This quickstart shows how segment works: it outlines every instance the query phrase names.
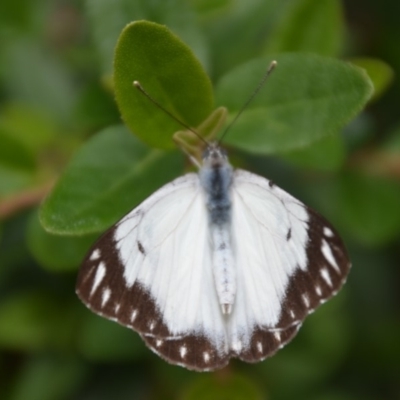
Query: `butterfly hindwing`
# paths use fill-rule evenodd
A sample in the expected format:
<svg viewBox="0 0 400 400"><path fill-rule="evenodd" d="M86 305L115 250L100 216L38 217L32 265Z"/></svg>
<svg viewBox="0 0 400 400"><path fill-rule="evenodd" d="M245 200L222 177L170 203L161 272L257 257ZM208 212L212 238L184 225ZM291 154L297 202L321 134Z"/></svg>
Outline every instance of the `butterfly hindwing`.
<svg viewBox="0 0 400 400"><path fill-rule="evenodd" d="M165 339L152 336L142 335L143 340L155 353L164 359L174 364L184 366L192 370L203 371L208 371L222 368L228 364L230 357L229 350L221 351L221 349L216 348L212 341L206 336L199 334L191 334L178 338L169 338Z"/></svg>
<svg viewBox="0 0 400 400"><path fill-rule="evenodd" d="M296 325L293 325L284 330L267 330L259 327L253 330L249 344L249 345L242 349L238 353L237 357L246 362L256 363L274 355L279 350L291 341L297 333L301 325L300 323Z"/></svg>

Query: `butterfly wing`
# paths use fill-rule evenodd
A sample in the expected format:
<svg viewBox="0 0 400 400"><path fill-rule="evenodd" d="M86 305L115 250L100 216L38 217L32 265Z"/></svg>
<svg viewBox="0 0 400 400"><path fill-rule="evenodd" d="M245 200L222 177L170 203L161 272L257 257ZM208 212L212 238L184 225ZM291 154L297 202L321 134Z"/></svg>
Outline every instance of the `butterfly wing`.
<svg viewBox="0 0 400 400"><path fill-rule="evenodd" d="M343 243L331 224L318 214L266 179L246 171L236 170L232 193L233 210L232 221L233 246L237 273L237 294L234 311L229 322L230 346L236 357L251 362L259 361L273 354L294 337L305 317L337 292L345 281L350 267L350 263Z"/></svg>
<svg viewBox="0 0 400 400"><path fill-rule="evenodd" d="M201 370L220 368L228 362L226 334L213 279L207 210L197 174L187 174L161 188L109 230L95 244L84 261L78 277L77 293L86 306L98 314L138 331L151 349L170 362Z"/></svg>
<svg viewBox="0 0 400 400"><path fill-rule="evenodd" d="M77 292L82 301L96 313L138 331L148 346L167 361L201 371L222 368L233 356L249 362L259 361L273 354L294 337L306 315L338 291L343 284L350 266L344 246L334 229L327 221L266 179L238 169L235 173L232 191L232 244L237 274L237 294L232 314L226 318L222 316L213 278L211 244L205 200L196 174L189 174L177 179L156 192L102 236L86 257L78 277Z"/></svg>

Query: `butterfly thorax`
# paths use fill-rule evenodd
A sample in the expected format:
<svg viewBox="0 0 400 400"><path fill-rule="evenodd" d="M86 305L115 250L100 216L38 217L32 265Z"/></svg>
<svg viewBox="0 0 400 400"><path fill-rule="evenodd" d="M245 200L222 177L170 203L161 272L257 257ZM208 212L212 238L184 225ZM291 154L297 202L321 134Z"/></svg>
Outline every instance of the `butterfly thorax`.
<svg viewBox="0 0 400 400"><path fill-rule="evenodd" d="M209 213L209 222L213 225L219 225L230 224L231 210L230 188L232 183L232 177L233 171L231 166L229 163L226 155L220 147L209 147L206 151L203 157L203 164L199 174L201 183L206 195L206 202Z"/></svg>
<svg viewBox="0 0 400 400"><path fill-rule="evenodd" d="M199 178L205 194L208 214L209 226L213 247L213 268L216 287L223 314L230 314L233 306L236 292L235 270L233 262L231 239L231 188L233 177L233 169L229 163L225 152L218 145L210 145L205 152L203 158L203 164L199 172Z"/></svg>

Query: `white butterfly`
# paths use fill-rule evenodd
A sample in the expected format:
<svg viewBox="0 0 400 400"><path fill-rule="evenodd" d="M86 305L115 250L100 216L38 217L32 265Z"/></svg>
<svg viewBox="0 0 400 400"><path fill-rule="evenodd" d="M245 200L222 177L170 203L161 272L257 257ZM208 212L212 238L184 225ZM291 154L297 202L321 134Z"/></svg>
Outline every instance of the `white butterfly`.
<svg viewBox="0 0 400 400"><path fill-rule="evenodd" d="M152 350L168 361L194 370L203 371L221 368L233 357L249 362L256 362L272 355L294 337L306 316L338 291L344 283L350 267L348 256L341 240L332 226L318 214L266 179L246 171L232 169L223 150L217 144L210 144L205 152L199 174L189 173L163 186L104 234L91 249L80 270L77 286L77 292L82 301L94 312L137 331Z"/></svg>
<svg viewBox="0 0 400 400"><path fill-rule="evenodd" d="M263 177L241 170L233 170L224 151L215 143L208 144L198 174L189 173L162 187L105 233L92 248L83 263L78 277L77 294L88 308L101 315L137 331L151 349L168 361L194 370L203 371L223 368L232 356L248 362L256 362L272 355L294 337L306 316L338 291L346 280L350 264L344 245L332 226L318 214ZM276 64L274 60L251 97L234 120L259 90ZM133 84L159 107L164 109L144 91L136 80ZM187 128L204 142L202 137L188 127ZM165 110L174 119L174 115Z"/></svg>

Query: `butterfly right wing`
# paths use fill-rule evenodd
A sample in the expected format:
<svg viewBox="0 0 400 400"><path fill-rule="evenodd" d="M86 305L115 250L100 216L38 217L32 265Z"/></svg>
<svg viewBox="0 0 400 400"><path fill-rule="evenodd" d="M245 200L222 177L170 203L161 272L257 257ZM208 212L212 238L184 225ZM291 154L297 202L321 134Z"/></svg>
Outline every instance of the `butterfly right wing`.
<svg viewBox="0 0 400 400"><path fill-rule="evenodd" d="M202 370L220 368L228 362L228 358L224 324L220 309L213 279L207 211L197 174L188 174L166 185L151 196L103 235L93 247L84 261L78 277L77 293L86 306L96 313L138 331L148 346L159 355L172 363L184 365L188 368Z"/></svg>
<svg viewBox="0 0 400 400"><path fill-rule="evenodd" d="M246 171L236 170L233 187L233 210L232 223L233 245L236 263L238 287L234 310L229 323L231 347L237 357L249 362L256 362L272 355L280 348L294 337L307 315L315 310L318 306L337 293L345 281L350 267L350 262L345 248L339 236L330 223L317 213L266 179Z"/></svg>

